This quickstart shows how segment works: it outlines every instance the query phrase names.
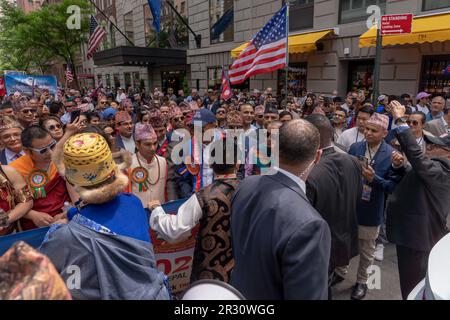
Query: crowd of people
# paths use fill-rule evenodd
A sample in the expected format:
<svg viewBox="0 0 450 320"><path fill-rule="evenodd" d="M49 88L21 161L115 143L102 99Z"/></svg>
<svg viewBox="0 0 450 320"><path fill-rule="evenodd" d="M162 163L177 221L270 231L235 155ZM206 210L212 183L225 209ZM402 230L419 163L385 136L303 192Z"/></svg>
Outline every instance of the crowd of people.
<svg viewBox="0 0 450 320"><path fill-rule="evenodd" d="M231 99L223 102L219 92L210 89L201 94L194 88L190 93L154 90L148 94L98 88L87 90L66 89L53 96L47 91L30 98L17 92L2 99L0 110L0 235L52 226L40 250L47 255L61 274L70 264L86 267L82 289L70 289L72 297L82 299L169 299L170 292L166 277L156 269L149 228L170 243L187 238L195 226L200 225L194 256L191 280L214 279L229 283L249 299L332 299L331 288L346 278L350 260L359 255L357 278L350 298L360 300L367 295L368 268L377 260L383 260L383 247L388 241L396 245L401 288L403 299L425 275L428 256L434 244L447 233L447 216L450 210L450 103L445 97L419 92L414 99L409 95L377 97L377 105L372 105L364 91L350 92L344 97L303 92L298 96L283 91L277 96L270 87L263 92L234 90ZM187 199L175 215L168 215L161 205L177 199ZM197 127L201 127L202 137L194 135ZM149 220L143 208L152 210Z"/></svg>

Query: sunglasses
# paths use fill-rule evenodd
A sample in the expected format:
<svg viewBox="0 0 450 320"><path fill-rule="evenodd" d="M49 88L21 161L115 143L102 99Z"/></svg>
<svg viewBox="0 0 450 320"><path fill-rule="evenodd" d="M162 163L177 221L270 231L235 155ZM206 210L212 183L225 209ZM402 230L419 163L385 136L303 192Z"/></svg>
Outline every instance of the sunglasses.
<svg viewBox="0 0 450 320"><path fill-rule="evenodd" d="M25 114L30 113L28 114L33 114L36 112L32 109L24 109L20 111Z"/></svg>
<svg viewBox="0 0 450 320"><path fill-rule="evenodd" d="M264 115L256 115L256 118L260 119L264 118Z"/></svg>
<svg viewBox="0 0 450 320"><path fill-rule="evenodd" d="M51 131L53 131L57 129L61 129L63 127L59 124L55 124L57 125L51 125L47 128Z"/></svg>
<svg viewBox="0 0 450 320"><path fill-rule="evenodd" d="M419 125L419 121L415 120L407 120L406 122L408 126L412 126L411 125L415 126Z"/></svg>
<svg viewBox="0 0 450 320"><path fill-rule="evenodd" d="M217 110L217 114L225 114L226 112L222 110L218 111Z"/></svg>
<svg viewBox="0 0 450 320"><path fill-rule="evenodd" d="M174 117L173 120L176 121L184 121L185 117Z"/></svg>
<svg viewBox="0 0 450 320"><path fill-rule="evenodd" d="M100 104L106 104L108 102L106 101L101 101Z"/></svg>
<svg viewBox="0 0 450 320"><path fill-rule="evenodd" d="M35 152L41 154L39 155L44 155L47 151L52 150L53 150L57 143L55 140L52 143L45 147L37 149L38 148L27 148Z"/></svg>

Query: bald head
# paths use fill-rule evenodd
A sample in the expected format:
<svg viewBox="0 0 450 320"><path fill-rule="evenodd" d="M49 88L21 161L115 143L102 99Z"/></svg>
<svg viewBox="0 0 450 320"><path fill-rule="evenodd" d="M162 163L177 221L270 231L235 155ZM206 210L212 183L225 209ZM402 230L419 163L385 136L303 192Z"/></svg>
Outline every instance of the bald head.
<svg viewBox="0 0 450 320"><path fill-rule="evenodd" d="M295 166L304 165L314 160L320 145L320 138L319 131L310 123L301 119L297 119L285 123L280 129L279 134L280 148L279 152L280 158L280 162Z"/></svg>
<svg viewBox="0 0 450 320"><path fill-rule="evenodd" d="M322 149L330 146L332 141L334 130L333 125L332 127L331 123L327 117L320 114L312 114L306 118L306 120L316 127L318 130L320 134L320 148Z"/></svg>

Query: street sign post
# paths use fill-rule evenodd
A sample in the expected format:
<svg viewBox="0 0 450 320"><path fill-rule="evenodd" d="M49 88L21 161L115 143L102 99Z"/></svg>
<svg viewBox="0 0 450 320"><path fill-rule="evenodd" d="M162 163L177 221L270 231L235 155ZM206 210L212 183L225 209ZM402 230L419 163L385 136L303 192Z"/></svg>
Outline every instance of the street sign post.
<svg viewBox="0 0 450 320"><path fill-rule="evenodd" d="M382 36L386 35L390 35L409 34L412 32L412 26L413 14L409 13L405 14L401 14L383 15L381 18L381 32Z"/></svg>
<svg viewBox="0 0 450 320"><path fill-rule="evenodd" d="M375 107L377 103L377 99L380 93L379 90L380 61L381 60L382 36L394 35L409 34L412 32L412 28L413 14L408 13L406 14L397 14L385 15L381 16L381 23L377 24L376 52L375 56L374 77L374 85L372 98L372 102Z"/></svg>

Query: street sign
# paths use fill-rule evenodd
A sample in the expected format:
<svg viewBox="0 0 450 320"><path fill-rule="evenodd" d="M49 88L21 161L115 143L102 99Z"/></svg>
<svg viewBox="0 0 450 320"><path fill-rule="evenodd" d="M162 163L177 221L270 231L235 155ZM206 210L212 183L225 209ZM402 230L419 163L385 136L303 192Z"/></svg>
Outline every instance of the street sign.
<svg viewBox="0 0 450 320"><path fill-rule="evenodd" d="M401 14L383 15L381 18L381 32L382 36L387 35L410 34L412 31L412 26L413 14L409 13L407 14Z"/></svg>

